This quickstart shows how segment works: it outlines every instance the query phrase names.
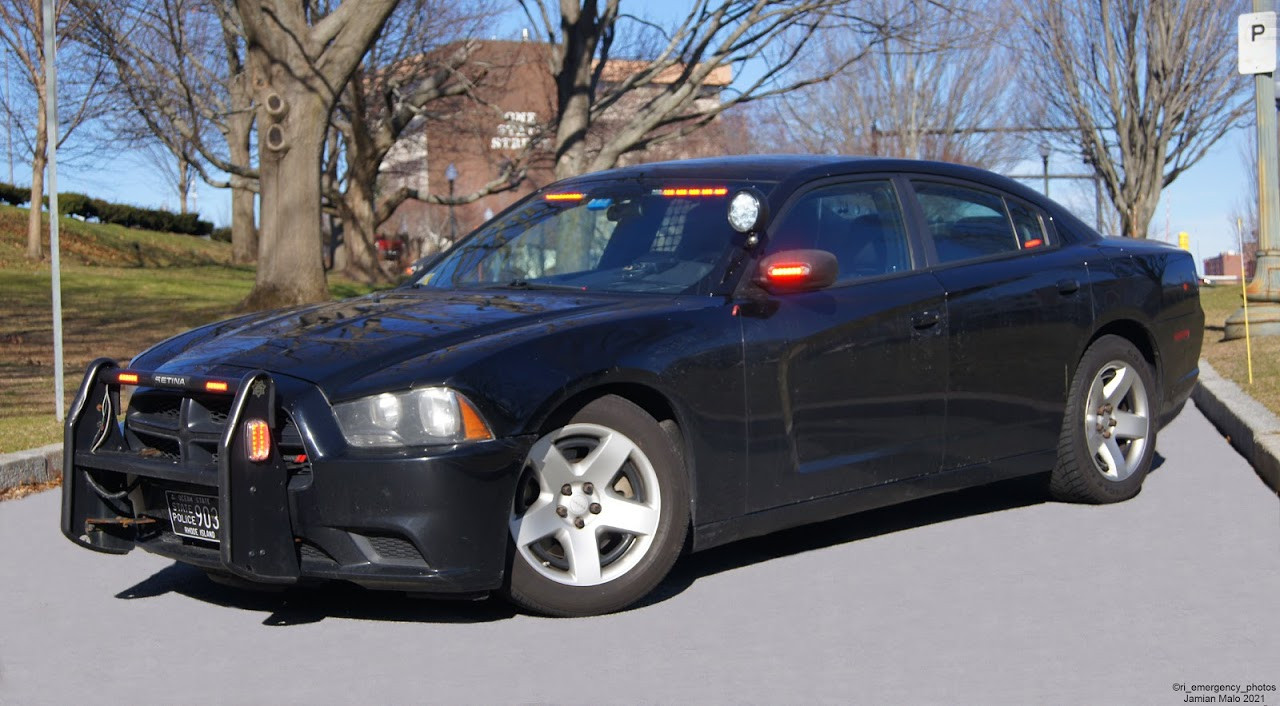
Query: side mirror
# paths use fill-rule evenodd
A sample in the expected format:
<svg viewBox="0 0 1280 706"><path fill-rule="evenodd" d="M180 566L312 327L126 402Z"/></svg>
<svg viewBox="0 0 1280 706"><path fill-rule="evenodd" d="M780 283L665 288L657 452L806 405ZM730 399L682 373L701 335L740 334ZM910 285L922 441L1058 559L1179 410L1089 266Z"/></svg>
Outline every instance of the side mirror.
<svg viewBox="0 0 1280 706"><path fill-rule="evenodd" d="M799 292L812 291L828 287L836 281L839 269L837 258L830 251L806 249L784 251L768 256L760 262L757 283L771 293Z"/></svg>

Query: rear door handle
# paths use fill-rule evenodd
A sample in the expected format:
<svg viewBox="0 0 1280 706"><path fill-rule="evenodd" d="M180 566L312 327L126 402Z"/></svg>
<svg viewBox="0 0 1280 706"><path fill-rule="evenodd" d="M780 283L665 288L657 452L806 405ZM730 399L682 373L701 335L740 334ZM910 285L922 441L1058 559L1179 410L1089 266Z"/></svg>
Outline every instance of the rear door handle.
<svg viewBox="0 0 1280 706"><path fill-rule="evenodd" d="M1078 281L1074 279L1064 279L1058 281L1057 286L1059 293L1063 295L1069 295L1079 291L1080 285Z"/></svg>
<svg viewBox="0 0 1280 706"><path fill-rule="evenodd" d="M939 312L935 310L928 310L915 313L911 317L911 321L913 328L921 330L931 328L939 323L941 317Z"/></svg>

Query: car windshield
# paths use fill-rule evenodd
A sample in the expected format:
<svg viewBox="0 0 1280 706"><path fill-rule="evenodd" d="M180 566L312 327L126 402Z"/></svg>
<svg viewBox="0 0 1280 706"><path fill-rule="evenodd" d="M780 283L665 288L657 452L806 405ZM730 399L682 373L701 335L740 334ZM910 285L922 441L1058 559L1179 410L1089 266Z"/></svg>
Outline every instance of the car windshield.
<svg viewBox="0 0 1280 706"><path fill-rule="evenodd" d="M511 287L516 288L569 288L577 290L679 294L706 294L716 284L737 239L726 218L730 196L745 184L684 181L677 183L631 180L619 183L601 183L553 190L533 195L458 244L418 278L414 285L435 288Z"/></svg>

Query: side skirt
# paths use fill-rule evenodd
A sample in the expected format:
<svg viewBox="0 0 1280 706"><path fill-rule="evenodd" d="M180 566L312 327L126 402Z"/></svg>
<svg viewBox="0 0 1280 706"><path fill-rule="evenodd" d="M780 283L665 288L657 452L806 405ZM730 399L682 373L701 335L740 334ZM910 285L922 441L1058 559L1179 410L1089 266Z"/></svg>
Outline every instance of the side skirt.
<svg viewBox="0 0 1280 706"><path fill-rule="evenodd" d="M699 551L743 539L765 535L779 530L828 520L856 513L954 491L1049 471L1055 462L1055 452L1045 451L1015 457L986 464L965 467L787 505L693 528L693 551Z"/></svg>

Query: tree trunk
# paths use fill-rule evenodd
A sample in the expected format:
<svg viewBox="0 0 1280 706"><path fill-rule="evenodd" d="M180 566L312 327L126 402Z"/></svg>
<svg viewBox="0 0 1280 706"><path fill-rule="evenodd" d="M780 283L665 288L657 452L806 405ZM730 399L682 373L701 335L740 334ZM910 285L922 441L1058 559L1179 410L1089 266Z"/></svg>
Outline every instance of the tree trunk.
<svg viewBox="0 0 1280 706"><path fill-rule="evenodd" d="M323 266L320 215L321 192L320 185L321 157L327 129L329 109L322 99L303 84L278 71L272 73L270 82L258 94L277 93L291 109L282 119L274 119L262 108L258 117L259 133L259 163L261 194L261 231L255 285L241 307L250 311L322 301L329 298Z"/></svg>
<svg viewBox="0 0 1280 706"><path fill-rule="evenodd" d="M391 281L382 266L376 249L377 227L373 191L365 180L352 173L347 190L338 205L343 225L343 239L347 254L344 273L351 278L370 283Z"/></svg>
<svg viewBox="0 0 1280 706"><path fill-rule="evenodd" d="M180 211L181 216L188 214L188 194L190 166L188 161L183 157L179 155L177 168Z"/></svg>
<svg viewBox="0 0 1280 706"><path fill-rule="evenodd" d="M26 257L37 262L43 258L43 230L42 217L44 180L47 157L47 148L46 113L44 99L39 99L37 110L36 144L32 162L31 197L28 221Z"/></svg>
<svg viewBox="0 0 1280 706"><path fill-rule="evenodd" d="M232 262L236 264L245 264L253 262L257 259L259 244L259 235L255 222L255 195L253 191L245 187L242 180L233 176L231 180L232 200L232 219L231 223L232 251ZM228 120L228 137L229 157L233 164L247 166L251 163L250 139L253 123L252 114L232 115Z"/></svg>

